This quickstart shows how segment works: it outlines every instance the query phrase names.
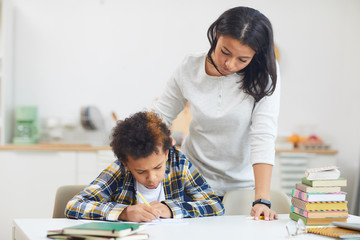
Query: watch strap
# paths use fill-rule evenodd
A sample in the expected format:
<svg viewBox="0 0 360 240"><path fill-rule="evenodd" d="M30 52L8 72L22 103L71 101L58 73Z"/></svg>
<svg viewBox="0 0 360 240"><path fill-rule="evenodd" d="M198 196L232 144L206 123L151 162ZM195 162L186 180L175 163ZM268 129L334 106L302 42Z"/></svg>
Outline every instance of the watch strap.
<svg viewBox="0 0 360 240"><path fill-rule="evenodd" d="M270 209L271 207L271 202L268 200L262 199L258 199L256 200L252 203L252 207L253 206L257 204L262 204L268 206Z"/></svg>

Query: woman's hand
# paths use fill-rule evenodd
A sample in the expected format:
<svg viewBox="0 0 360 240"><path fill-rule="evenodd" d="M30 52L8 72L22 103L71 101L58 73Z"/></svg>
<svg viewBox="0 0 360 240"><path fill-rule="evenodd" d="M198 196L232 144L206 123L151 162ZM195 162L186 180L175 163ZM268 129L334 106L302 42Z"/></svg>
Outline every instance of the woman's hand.
<svg viewBox="0 0 360 240"><path fill-rule="evenodd" d="M256 220L258 220L260 216L264 216L264 220L269 221L267 220L271 220L278 219L278 216L276 212L272 210L267 206L263 204L257 204L253 206L251 210L251 214L249 215L254 216L255 221Z"/></svg>

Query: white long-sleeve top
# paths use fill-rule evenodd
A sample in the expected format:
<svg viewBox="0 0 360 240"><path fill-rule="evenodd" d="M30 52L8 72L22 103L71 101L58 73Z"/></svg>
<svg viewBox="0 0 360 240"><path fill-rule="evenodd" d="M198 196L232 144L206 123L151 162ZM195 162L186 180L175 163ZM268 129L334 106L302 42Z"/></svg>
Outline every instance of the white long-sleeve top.
<svg viewBox="0 0 360 240"><path fill-rule="evenodd" d="M203 175L218 195L223 196L225 192L233 189L254 187L254 178L252 165L258 163L274 164L275 148L275 142L280 101L280 75L277 71L277 84L275 92L270 96L266 96L256 103L253 97L245 93L239 87L240 76L236 73L228 76L210 76L206 74L205 67L206 53L188 55L183 62L177 69L167 84L164 92L153 104L153 110L160 114L166 124L170 126L172 122L183 109L189 100L192 117L189 128L189 133L182 145L182 151Z"/></svg>

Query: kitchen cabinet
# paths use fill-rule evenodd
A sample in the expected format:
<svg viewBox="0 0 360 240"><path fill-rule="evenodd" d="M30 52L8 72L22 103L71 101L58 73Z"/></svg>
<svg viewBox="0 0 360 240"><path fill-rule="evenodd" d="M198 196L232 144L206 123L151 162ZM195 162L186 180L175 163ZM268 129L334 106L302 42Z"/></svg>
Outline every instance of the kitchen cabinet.
<svg viewBox="0 0 360 240"><path fill-rule="evenodd" d="M284 192L290 196L292 190L295 186L295 184L301 182L301 178L305 176L305 170L308 168L314 168L337 165L337 151L331 150L291 150L287 151L277 151L275 159L275 165L273 169L271 188L276 190L280 190Z"/></svg>
<svg viewBox="0 0 360 240"><path fill-rule="evenodd" d="M2 216L0 219L1 230L0 235L0 239L11 239L12 218L45 218L52 217L55 195L57 188L62 185L73 184L89 184L100 172L102 167L109 164L115 160L110 150L94 151L45 151L23 150L0 150L0 187L1 191L0 204L2 207Z"/></svg>

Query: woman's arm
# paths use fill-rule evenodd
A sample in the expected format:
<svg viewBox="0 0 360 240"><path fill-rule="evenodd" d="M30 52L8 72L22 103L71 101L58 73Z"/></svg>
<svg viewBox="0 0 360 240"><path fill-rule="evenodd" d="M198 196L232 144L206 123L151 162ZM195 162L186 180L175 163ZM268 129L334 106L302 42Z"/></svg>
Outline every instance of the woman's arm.
<svg viewBox="0 0 360 240"><path fill-rule="evenodd" d="M261 199L270 200L270 188L272 172L272 168L275 161L275 143L277 132L277 122L279 113L280 101L280 76L279 67L277 63L277 85L273 95L265 97L256 103L253 111L252 122L250 131L251 141L251 163L252 161L255 180L255 200ZM265 218L278 218L275 212L270 210L266 205L261 204L257 204L252 208L251 215L257 217L263 214Z"/></svg>
<svg viewBox="0 0 360 240"><path fill-rule="evenodd" d="M271 182L272 170L273 166L268 164L264 164L258 163L260 164L254 164L253 166L255 181L255 200L259 199L263 199L270 200L270 186Z"/></svg>
<svg viewBox="0 0 360 240"><path fill-rule="evenodd" d="M258 163L260 164L254 164L253 167L255 179L255 197L254 201L259 199L263 199L271 201L270 196L270 190L272 170L273 165ZM252 207L251 214L256 219L258 219L260 215L264 216L265 220L268 220L277 219L278 217L276 213L263 204L257 204Z"/></svg>
<svg viewBox="0 0 360 240"><path fill-rule="evenodd" d="M185 107L187 101L184 97L182 93L181 79L179 72L180 70L178 69L167 82L165 89L162 93L159 98L154 101L151 107L152 110L159 114L168 127L172 126L172 122L177 116Z"/></svg>

